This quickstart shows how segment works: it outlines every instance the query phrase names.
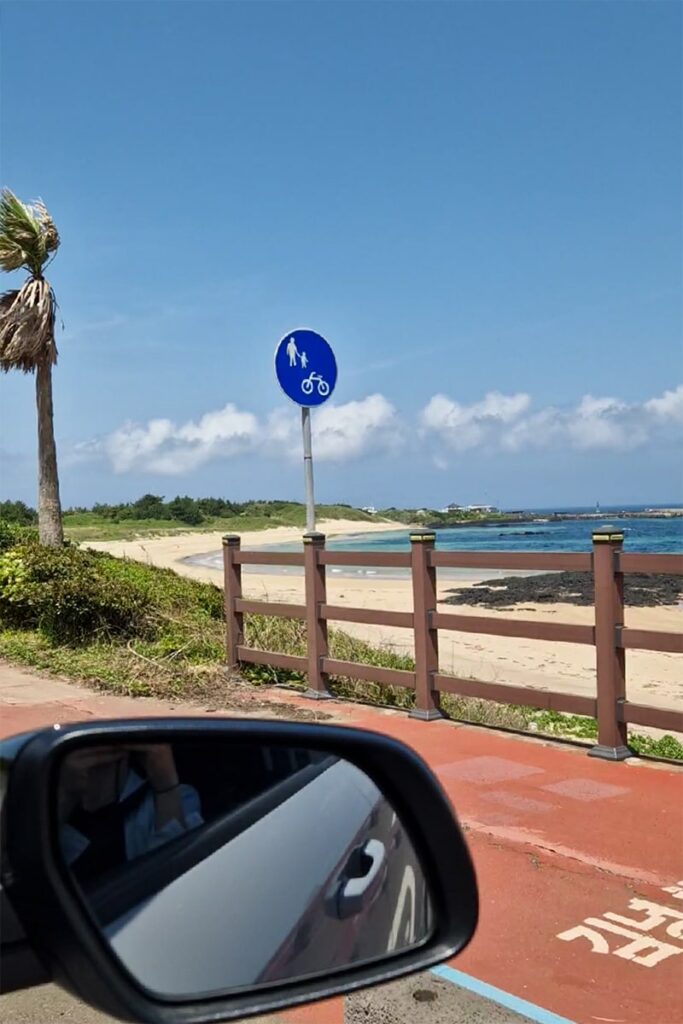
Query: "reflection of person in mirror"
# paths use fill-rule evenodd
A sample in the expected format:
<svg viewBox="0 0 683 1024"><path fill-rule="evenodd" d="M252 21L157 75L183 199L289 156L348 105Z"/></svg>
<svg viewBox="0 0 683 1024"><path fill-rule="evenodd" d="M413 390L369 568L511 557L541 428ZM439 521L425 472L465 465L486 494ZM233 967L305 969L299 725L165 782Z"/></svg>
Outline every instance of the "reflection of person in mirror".
<svg viewBox="0 0 683 1024"><path fill-rule="evenodd" d="M121 747L93 747L73 752L66 757L60 776L59 807L62 853L80 877L92 877L156 848L203 823L198 796L194 788L179 782L171 747L167 743Z"/></svg>

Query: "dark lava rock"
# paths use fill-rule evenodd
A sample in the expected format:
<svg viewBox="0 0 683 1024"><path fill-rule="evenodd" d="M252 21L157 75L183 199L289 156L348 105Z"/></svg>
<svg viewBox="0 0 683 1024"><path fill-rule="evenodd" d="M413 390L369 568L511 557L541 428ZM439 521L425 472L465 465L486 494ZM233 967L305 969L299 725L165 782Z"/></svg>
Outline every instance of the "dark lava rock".
<svg viewBox="0 0 683 1024"><path fill-rule="evenodd" d="M525 603L568 603L578 605L592 605L594 601L593 578L591 573L559 572L523 577L506 577L475 584L470 588L449 591L444 603L491 607L502 607ZM626 574L625 579L625 602L626 606L647 607L676 605L683 597L683 578L674 575Z"/></svg>

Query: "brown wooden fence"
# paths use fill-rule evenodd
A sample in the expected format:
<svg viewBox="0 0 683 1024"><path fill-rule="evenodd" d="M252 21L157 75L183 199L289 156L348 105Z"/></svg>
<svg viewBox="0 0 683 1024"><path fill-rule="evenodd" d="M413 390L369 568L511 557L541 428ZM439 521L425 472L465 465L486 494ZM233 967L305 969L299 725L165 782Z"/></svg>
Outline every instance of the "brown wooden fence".
<svg viewBox="0 0 683 1024"><path fill-rule="evenodd" d="M421 530L410 533L411 553L335 552L326 550L324 534L305 534L303 553L241 551L239 535L223 537L228 664L255 663L307 673L310 697L328 697L327 676L335 674L415 690L415 706L410 715L425 721L441 718L440 692L596 717L598 722L598 744L589 751L592 755L617 761L631 755L627 745L627 725L634 724L683 733L683 711L633 703L626 697L625 656L627 648L683 653L683 634L637 629L624 626L624 573L683 574L683 555L623 552L623 533L612 530L593 531L593 551L585 553L475 552L437 551L434 532ZM590 573L594 576L595 624L590 626L445 613L437 610L436 576L438 568L463 568L520 570L565 570ZM439 629L592 645L596 652L596 697L457 678L439 671ZM376 568L405 568L412 572L413 612L386 611L331 605L326 600L326 566L370 566ZM415 671L405 671L338 660L329 656L327 625L330 620L408 628L414 631ZM247 600L242 597L241 565L286 565L303 567L305 580L305 605L297 605ZM243 616L250 613L306 620L309 653L305 657L252 649L244 644Z"/></svg>

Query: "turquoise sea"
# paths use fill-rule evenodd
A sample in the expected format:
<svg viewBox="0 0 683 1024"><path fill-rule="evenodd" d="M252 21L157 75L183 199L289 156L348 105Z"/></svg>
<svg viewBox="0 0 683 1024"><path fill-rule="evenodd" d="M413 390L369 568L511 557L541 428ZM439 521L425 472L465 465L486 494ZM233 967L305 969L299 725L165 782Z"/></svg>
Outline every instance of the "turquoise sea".
<svg viewBox="0 0 683 1024"><path fill-rule="evenodd" d="M608 524L623 530L625 536L624 545L625 550L656 553L683 552L683 517L631 519L604 510L604 515L596 519L566 520L517 524L506 526L462 527L436 530L436 544L440 550L491 551L583 551L591 549L591 531ZM400 530L394 533L364 534L329 540L328 547L334 550L391 551L407 550L409 546L408 530Z"/></svg>
<svg viewBox="0 0 683 1024"><path fill-rule="evenodd" d="M662 518L652 517L633 519L617 514L626 511L640 511L634 508L616 510L616 515L605 509L598 518L574 520L546 521L505 526L499 525L442 529L436 530L436 545L438 549L448 551L585 551L591 549L591 533L595 529L609 524L625 533L624 549L635 552L670 553L683 553L683 517ZM367 552L409 551L409 531L403 527L393 531L371 534L355 534L328 539L327 549L339 551L351 550ZM408 570L346 566L329 568L330 574L345 577L401 578L408 576ZM487 577L494 578L506 575L526 575L530 573L489 570L447 569L439 571L442 577L465 580ZM192 563L206 566L218 571L222 571L222 552L213 552L187 559ZM244 566L245 571L273 573L285 575L301 575L300 567ZM288 544L278 544L276 550L301 551L301 541ZM553 510L567 512L593 512L589 509ZM543 509L537 512L543 519Z"/></svg>

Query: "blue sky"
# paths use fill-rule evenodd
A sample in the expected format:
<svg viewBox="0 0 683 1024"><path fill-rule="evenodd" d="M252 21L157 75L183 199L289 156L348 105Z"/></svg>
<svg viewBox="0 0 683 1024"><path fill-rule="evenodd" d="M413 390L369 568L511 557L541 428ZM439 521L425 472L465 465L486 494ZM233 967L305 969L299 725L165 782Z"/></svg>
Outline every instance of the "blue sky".
<svg viewBox="0 0 683 1024"><path fill-rule="evenodd" d="M681 260L681 6L675 3L183 2L56 3L2 3L2 180L26 200L43 197L58 224L63 244L50 271L65 323L55 377L55 415L65 504L128 499L144 492L299 498L303 489L296 410L285 403L273 377L272 354L278 338L295 326L310 326L329 338L338 353L339 380L332 404L313 414L318 499L387 505L491 502L508 507L682 500L683 388ZM1 495L35 502L35 421L31 378L2 378ZM25 39L31 37L31 71L27 74Z"/></svg>

